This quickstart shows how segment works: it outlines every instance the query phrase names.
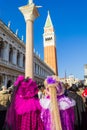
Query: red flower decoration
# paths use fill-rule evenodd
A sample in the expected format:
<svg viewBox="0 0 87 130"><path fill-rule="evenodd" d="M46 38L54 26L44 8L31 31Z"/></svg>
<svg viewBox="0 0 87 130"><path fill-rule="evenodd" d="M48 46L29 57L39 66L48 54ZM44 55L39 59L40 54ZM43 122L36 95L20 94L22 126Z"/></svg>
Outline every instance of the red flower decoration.
<svg viewBox="0 0 87 130"><path fill-rule="evenodd" d="M82 94L83 97L87 97L87 88L85 89L84 90Z"/></svg>

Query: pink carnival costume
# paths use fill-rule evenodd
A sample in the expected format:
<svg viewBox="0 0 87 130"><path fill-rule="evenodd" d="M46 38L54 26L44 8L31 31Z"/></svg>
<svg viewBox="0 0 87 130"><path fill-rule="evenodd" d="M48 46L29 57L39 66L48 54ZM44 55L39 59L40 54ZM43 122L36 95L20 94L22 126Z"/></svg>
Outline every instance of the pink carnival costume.
<svg viewBox="0 0 87 130"><path fill-rule="evenodd" d="M50 76L48 77L47 77L46 81L45 79L47 91L49 91L47 87L48 84L55 84L56 82L57 86L56 87L57 93L58 97L57 95L57 100L59 108L61 122L62 128L62 130L74 130L74 118L75 120L74 115L74 111L75 101L72 99L70 99L63 94L64 93L64 89L62 83L61 83L54 78L56 77ZM45 98L40 100L40 103L43 109L42 110L41 116L43 123L44 121L45 126L45 130L55 130L55 125L52 129L52 123L54 126L53 121L54 119L51 118L52 109L50 105L51 103L50 96L46 96Z"/></svg>
<svg viewBox="0 0 87 130"><path fill-rule="evenodd" d="M24 80L24 76L19 76L14 84L15 88L12 100L12 102L8 110L5 123L5 129L6 127L10 130L44 130L44 128L41 118L41 108L38 98L36 96L38 92L38 88L37 87L36 82L29 78L25 79Z"/></svg>

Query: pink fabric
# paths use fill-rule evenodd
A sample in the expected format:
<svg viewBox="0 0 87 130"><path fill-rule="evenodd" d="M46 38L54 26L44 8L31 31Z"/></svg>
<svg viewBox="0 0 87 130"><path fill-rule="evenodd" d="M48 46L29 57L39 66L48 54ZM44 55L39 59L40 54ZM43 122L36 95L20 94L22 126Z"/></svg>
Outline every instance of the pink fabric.
<svg viewBox="0 0 87 130"><path fill-rule="evenodd" d="M28 79L28 81L25 81L21 82L19 87L17 91L17 94L15 95L19 95L22 99L26 99L34 97L37 93L38 95L38 88L36 82L31 79Z"/></svg>
<svg viewBox="0 0 87 130"><path fill-rule="evenodd" d="M17 125L16 130L44 130L44 127L41 119L40 118L40 111L31 111L31 112L23 114L24 115L17 115L16 118L16 124L17 122L16 127Z"/></svg>
<svg viewBox="0 0 87 130"><path fill-rule="evenodd" d="M14 86L18 86L20 82L24 80L24 76L23 75L19 75L14 83Z"/></svg>
<svg viewBox="0 0 87 130"><path fill-rule="evenodd" d="M36 97L36 100L34 96L38 93L38 89L36 83L36 82L31 79L29 79L28 82L23 81L20 86L16 94L15 101L15 109L18 114L23 114L27 112L39 110L41 109L41 107L39 103L39 101Z"/></svg>
<svg viewBox="0 0 87 130"><path fill-rule="evenodd" d="M18 96L16 96L15 107L15 111L16 109L17 114L21 115L22 114L29 113L27 112L39 110L40 112L41 108L41 107L38 99L36 98L37 99L33 98L32 98L25 100L27 99L23 99Z"/></svg>

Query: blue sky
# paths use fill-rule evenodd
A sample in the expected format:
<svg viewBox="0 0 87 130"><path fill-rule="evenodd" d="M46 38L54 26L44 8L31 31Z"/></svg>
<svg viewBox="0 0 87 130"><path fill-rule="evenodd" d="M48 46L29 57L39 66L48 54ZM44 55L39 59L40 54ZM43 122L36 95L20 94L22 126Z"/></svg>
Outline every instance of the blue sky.
<svg viewBox="0 0 87 130"><path fill-rule="evenodd" d="M47 11L49 10L53 25L55 30L56 38L58 65L59 76L63 78L65 74L65 70L67 76L71 74L72 74L76 77L82 79L84 78L84 64L87 64L87 1L85 0L34 0L34 3L37 5L41 5L44 7L40 8L39 7L39 12L40 16L35 20L34 25L34 47L37 52L41 55L41 59L43 59L43 27L44 27L47 15ZM28 0L0 0L0 19L7 25L9 20L10 22L11 20L11 31L12 29L15 33L17 28L19 30L17 35L21 38L23 34L24 36L24 42L25 40L25 33L26 25L23 16L20 12L18 8L19 7L27 4Z"/></svg>

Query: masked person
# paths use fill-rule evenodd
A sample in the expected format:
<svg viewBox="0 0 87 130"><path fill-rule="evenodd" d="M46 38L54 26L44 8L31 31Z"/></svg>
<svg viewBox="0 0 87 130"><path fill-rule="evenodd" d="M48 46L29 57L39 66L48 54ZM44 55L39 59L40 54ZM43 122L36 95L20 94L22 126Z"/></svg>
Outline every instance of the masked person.
<svg viewBox="0 0 87 130"><path fill-rule="evenodd" d="M72 99L70 99L64 95L64 87L62 83L58 80L57 76L48 76L45 81L46 93L46 94L45 98L40 100L40 104L41 104L43 109L42 110L41 116L43 123L44 121L45 126L45 130L55 130L55 124L53 116L54 116L53 113L53 109L52 107L54 106L52 106L49 88L50 87L48 87L50 83L53 88L56 83L57 100L56 102L57 102L59 110L60 118L62 129L63 130L74 130L74 119L75 121L74 115L74 111L75 101Z"/></svg>
<svg viewBox="0 0 87 130"><path fill-rule="evenodd" d="M44 130L44 126L41 119L41 107L39 101L39 99L37 97L38 92L38 88L36 82L31 79L32 78L26 78L25 80L24 76L19 75L15 83L14 84L14 91L11 104L8 110L5 123L4 128L4 129L8 130L6 129L13 130Z"/></svg>
<svg viewBox="0 0 87 130"><path fill-rule="evenodd" d="M0 92L0 130L2 130L4 123L7 110L10 104L11 99L11 95L5 86L2 86L2 90Z"/></svg>

